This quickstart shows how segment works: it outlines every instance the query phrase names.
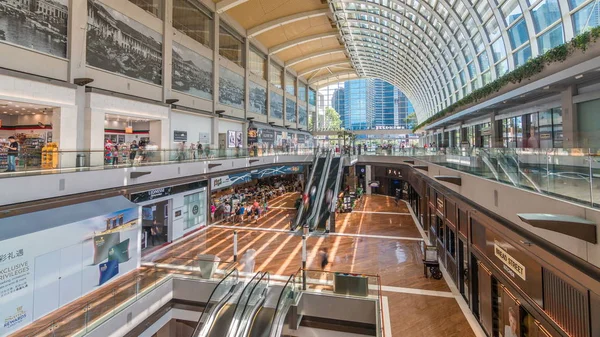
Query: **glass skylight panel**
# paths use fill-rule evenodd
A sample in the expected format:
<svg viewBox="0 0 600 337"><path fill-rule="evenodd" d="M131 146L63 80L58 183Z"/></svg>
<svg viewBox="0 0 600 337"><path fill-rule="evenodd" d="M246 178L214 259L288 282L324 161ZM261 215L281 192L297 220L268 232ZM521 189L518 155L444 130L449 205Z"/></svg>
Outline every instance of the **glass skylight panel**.
<svg viewBox="0 0 600 337"><path fill-rule="evenodd" d="M486 85L492 81L491 71L490 73L489 71L484 73L483 72L482 77L483 85Z"/></svg>
<svg viewBox="0 0 600 337"><path fill-rule="evenodd" d="M460 13L466 12L467 10L462 1L459 1L456 5L455 9L454 9L456 13L458 13L460 16Z"/></svg>
<svg viewBox="0 0 600 337"><path fill-rule="evenodd" d="M596 26L600 25L600 15L596 15L599 5L594 1L589 4L576 12L572 15L573 21L573 26L575 34L579 34L592 28Z"/></svg>
<svg viewBox="0 0 600 337"><path fill-rule="evenodd" d="M471 16L469 16L464 22L466 27L469 32L470 36L473 37L478 31L477 24L476 26L475 22Z"/></svg>
<svg viewBox="0 0 600 337"><path fill-rule="evenodd" d="M465 74L464 70L461 70L459 73L460 81L461 79L461 84L464 85L467 83Z"/></svg>
<svg viewBox="0 0 600 337"><path fill-rule="evenodd" d="M419 11L420 14L427 20L429 20L431 18L431 14L425 7L421 7Z"/></svg>
<svg viewBox="0 0 600 337"><path fill-rule="evenodd" d="M493 57L494 62L497 62L505 57L506 57L506 49L504 43L502 39L497 39L496 41L491 44L491 46Z"/></svg>
<svg viewBox="0 0 600 337"><path fill-rule="evenodd" d="M499 77L507 73L508 71L508 61L506 60L504 60L500 62L495 66L497 76Z"/></svg>
<svg viewBox="0 0 600 337"><path fill-rule="evenodd" d="M501 7L501 11L504 16L505 21L507 25L509 25L513 22L519 19L522 15L522 10L519 4L518 5L518 0L507 0Z"/></svg>
<svg viewBox="0 0 600 337"><path fill-rule="evenodd" d="M498 24L498 23L495 18L491 18L485 25L485 29L488 35L490 41L492 41L498 37L500 36L500 30Z"/></svg>
<svg viewBox="0 0 600 337"><path fill-rule="evenodd" d="M568 2L571 10L574 9L585 2L587 0L569 0ZM595 2L592 2L592 4L595 4Z"/></svg>
<svg viewBox="0 0 600 337"><path fill-rule="evenodd" d="M538 43L539 53L541 54L559 45L564 43L564 37L562 23L557 25L550 30L539 37L538 38Z"/></svg>
<svg viewBox="0 0 600 337"><path fill-rule="evenodd" d="M475 78L477 73L476 70L474 63L475 62L472 62L468 64L467 67L469 73L469 77L472 79Z"/></svg>
<svg viewBox="0 0 600 337"><path fill-rule="evenodd" d="M529 40L529 36L526 25L524 19L521 20L511 27L508 31L509 38L512 48L515 49L523 44Z"/></svg>
<svg viewBox="0 0 600 337"><path fill-rule="evenodd" d="M542 0L538 5L531 10L531 13L536 33L540 32L555 22L560 19L561 15L559 5L557 0Z"/></svg>
<svg viewBox="0 0 600 337"><path fill-rule="evenodd" d="M440 15L443 20L447 19L448 13L447 9L443 6L442 6L440 2L436 8L436 10Z"/></svg>
<svg viewBox="0 0 600 337"><path fill-rule="evenodd" d="M527 46L514 53L513 56L515 67L517 67L524 64L525 62L531 58L531 49L530 45L527 45Z"/></svg>
<svg viewBox="0 0 600 337"><path fill-rule="evenodd" d="M487 0L479 0L476 5L475 10L478 14L481 20L481 22L485 22L486 21L491 17L492 17L492 12L488 3Z"/></svg>
<svg viewBox="0 0 600 337"><path fill-rule="evenodd" d="M488 70L490 66L489 59L487 53L487 52L483 51L478 57L479 64L482 71Z"/></svg>

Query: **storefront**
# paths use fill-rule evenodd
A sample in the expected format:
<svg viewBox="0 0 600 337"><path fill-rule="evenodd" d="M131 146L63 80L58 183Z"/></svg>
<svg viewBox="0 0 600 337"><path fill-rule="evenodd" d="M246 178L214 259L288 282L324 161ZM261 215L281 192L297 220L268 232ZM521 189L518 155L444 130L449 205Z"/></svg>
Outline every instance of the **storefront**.
<svg viewBox="0 0 600 337"><path fill-rule="evenodd" d="M158 188L130 195L130 200L141 206L141 234L140 239L142 250L145 254L155 248L174 241L193 231L206 225L207 195L207 181L202 181L174 186Z"/></svg>
<svg viewBox="0 0 600 337"><path fill-rule="evenodd" d="M273 167L259 169L248 172L242 172L221 176L211 178L211 204L216 207L215 217L214 221L220 220L226 202L233 207L242 202L259 201L261 203L286 192L302 190L304 179L304 166L277 166Z"/></svg>
<svg viewBox="0 0 600 337"><path fill-rule="evenodd" d="M150 122L148 119L125 116L106 114L104 123L105 155L105 164L132 164L135 157L135 152L133 149L141 147L149 151L158 150L158 146L150 141ZM134 156L129 155L134 151Z"/></svg>
<svg viewBox="0 0 600 337"><path fill-rule="evenodd" d="M425 196L425 217L417 217L428 237L427 244L436 247L440 263L446 271L488 336L522 337L573 336L591 337L600 332L599 327L589 324L600 306L600 296L581 285L588 276L580 271L566 275L558 264L565 266L567 262L545 252L546 262L542 261L517 242L530 242L514 232L510 231L496 218L492 218L448 189L414 170L409 175L409 199L414 213L421 213L422 203L418 200ZM573 272L575 267L569 265Z"/></svg>
<svg viewBox="0 0 600 337"><path fill-rule="evenodd" d="M496 120L499 135L502 137L503 146L509 148L562 148L563 137L562 124L562 109L560 107L538 112Z"/></svg>
<svg viewBox="0 0 600 337"><path fill-rule="evenodd" d="M17 170L41 168L52 168L58 166L58 159L55 162L43 160L42 151L48 149L52 150L58 148L58 144L53 141L53 119L54 107L18 102L0 100L0 170L7 170L7 149L3 147L9 144L8 137L14 137L19 144L19 155L16 160Z"/></svg>
<svg viewBox="0 0 600 337"><path fill-rule="evenodd" d="M256 150L256 155L261 155L271 153L275 151L295 151L314 147L313 146L313 136L306 132L296 131L292 131L282 128L269 126L269 125L261 123L251 123L248 128L248 148ZM254 155L253 150L250 155Z"/></svg>

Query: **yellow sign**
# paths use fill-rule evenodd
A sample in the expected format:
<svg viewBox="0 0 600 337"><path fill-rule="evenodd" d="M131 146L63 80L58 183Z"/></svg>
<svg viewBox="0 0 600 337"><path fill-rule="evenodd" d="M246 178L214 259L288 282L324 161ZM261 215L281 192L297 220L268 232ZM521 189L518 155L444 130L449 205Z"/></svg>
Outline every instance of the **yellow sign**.
<svg viewBox="0 0 600 337"><path fill-rule="evenodd" d="M495 241L494 248L495 256L501 260L510 271L507 270L511 275L513 271L517 275L524 280L526 280L526 268L519 262L510 255Z"/></svg>

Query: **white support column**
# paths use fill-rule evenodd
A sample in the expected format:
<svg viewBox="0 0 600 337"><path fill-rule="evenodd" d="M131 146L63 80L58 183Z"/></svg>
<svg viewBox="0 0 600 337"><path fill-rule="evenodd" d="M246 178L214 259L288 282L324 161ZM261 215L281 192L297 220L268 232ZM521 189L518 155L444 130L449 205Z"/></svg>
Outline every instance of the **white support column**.
<svg viewBox="0 0 600 337"><path fill-rule="evenodd" d="M214 152L217 148L218 150L219 142L219 120L216 116L211 119L211 148L213 153L216 153Z"/></svg>
<svg viewBox="0 0 600 337"><path fill-rule="evenodd" d="M74 151L78 149L77 145L79 136L83 132L72 132L77 129L78 121L78 107L73 106L63 107L53 109L52 122L52 141L58 143L58 149L66 151ZM75 166L76 152L66 152L59 155L58 162L58 167L70 168Z"/></svg>
<svg viewBox="0 0 600 337"><path fill-rule="evenodd" d="M104 159L104 133L105 113L102 111L96 110L86 106L84 113L85 115L84 132L85 136L84 149L94 151L88 154L89 159L89 164L92 166L99 166L103 165ZM89 104L89 95L87 95L87 101Z"/></svg>
<svg viewBox="0 0 600 337"><path fill-rule="evenodd" d="M171 149L172 147L170 143L170 129L169 120L162 119L164 120L157 120L149 122L149 134L150 142L155 143L159 149Z"/></svg>
<svg viewBox="0 0 600 337"><path fill-rule="evenodd" d="M173 31L172 22L172 16L173 0L164 0L162 3L163 7L162 10L164 14L163 27L164 34L163 35L163 49L162 53L163 57L163 95L162 100L164 102L171 97L172 81L172 64L173 60L172 55Z"/></svg>
<svg viewBox="0 0 600 337"><path fill-rule="evenodd" d="M282 122L284 127L287 123L287 100L286 96L287 92L286 89L287 71L287 67L284 63L283 70L282 86L283 92L283 120Z"/></svg>
<svg viewBox="0 0 600 337"><path fill-rule="evenodd" d="M270 85L270 72L271 66L270 68L271 59L270 55L267 55L266 79L266 101L267 119L267 123L268 121L269 123L271 114L270 109L271 111L270 102L271 98L270 97L270 90L271 92Z"/></svg>
<svg viewBox="0 0 600 337"><path fill-rule="evenodd" d="M68 37L68 49L67 53L69 58L68 79L70 83L74 83L75 78L85 78L86 59L85 61L87 17L87 1L69 0ZM75 145L72 147L63 142L59 142L59 149L64 150L85 150L85 135L83 130L85 129L85 87L78 87L76 94L76 109L75 113L69 112L75 124L72 128L68 128L69 132L75 139ZM53 122L53 133L55 129L60 128L59 124ZM54 134L53 138L59 141ZM64 126L63 130L68 130ZM69 146L69 148L64 147Z"/></svg>
<svg viewBox="0 0 600 337"><path fill-rule="evenodd" d="M220 18L219 14L215 13L213 23L214 23L213 28L213 110L213 114L216 111L219 103L219 68L220 63L219 46L219 36ZM218 145L218 135L217 137L217 141L212 144Z"/></svg>

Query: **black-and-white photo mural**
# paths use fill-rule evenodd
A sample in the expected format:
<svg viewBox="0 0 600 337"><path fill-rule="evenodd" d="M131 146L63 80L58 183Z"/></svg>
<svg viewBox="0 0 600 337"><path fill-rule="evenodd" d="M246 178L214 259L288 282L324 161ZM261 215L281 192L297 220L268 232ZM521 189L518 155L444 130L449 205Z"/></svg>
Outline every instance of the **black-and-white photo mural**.
<svg viewBox="0 0 600 337"><path fill-rule="evenodd" d="M277 118L282 119L283 117L283 96L271 90L270 95L270 116L274 118Z"/></svg>
<svg viewBox="0 0 600 337"><path fill-rule="evenodd" d="M293 99L286 98L286 121L295 123L296 121L296 103Z"/></svg>
<svg viewBox="0 0 600 337"><path fill-rule="evenodd" d="M300 125L308 126L307 125L307 121L308 117L307 112L307 108L303 104L299 104L298 109L298 121Z"/></svg>
<svg viewBox="0 0 600 337"><path fill-rule="evenodd" d="M31 49L40 52L63 58L67 58L67 26L69 10L68 5L69 0L0 0L0 41Z"/></svg>
<svg viewBox="0 0 600 337"><path fill-rule="evenodd" d="M251 112L263 115L267 115L266 100L266 88L251 81L250 80L249 89L250 104L249 111Z"/></svg>
<svg viewBox="0 0 600 337"><path fill-rule="evenodd" d="M234 107L240 109L244 109L244 98L245 94L244 89L244 77L220 65L219 84L219 102L222 104Z"/></svg>
<svg viewBox="0 0 600 337"><path fill-rule="evenodd" d="M162 83L162 38L160 34L144 25L97 1L88 0L87 52L86 59L88 65L159 85Z"/></svg>
<svg viewBox="0 0 600 337"><path fill-rule="evenodd" d="M211 60L175 42L173 44L173 50L172 89L194 96L211 100L213 96L212 71L213 64Z"/></svg>

